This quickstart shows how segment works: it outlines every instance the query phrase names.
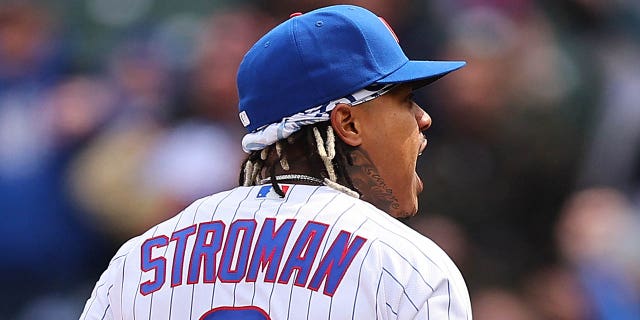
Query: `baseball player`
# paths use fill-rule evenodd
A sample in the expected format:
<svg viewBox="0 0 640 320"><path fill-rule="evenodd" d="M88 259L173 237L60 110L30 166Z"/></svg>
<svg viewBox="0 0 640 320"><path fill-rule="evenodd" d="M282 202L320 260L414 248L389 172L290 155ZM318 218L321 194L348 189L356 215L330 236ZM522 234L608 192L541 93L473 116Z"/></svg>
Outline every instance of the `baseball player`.
<svg viewBox="0 0 640 320"><path fill-rule="evenodd" d="M395 219L415 215L418 209L417 196L423 185L415 170L417 158L428 144L422 132L432 124L429 115L412 100L412 91L464 66L464 62L442 61L411 61L404 55L389 24L369 11L356 6L339 5L295 15L263 36L246 54L237 73L240 118L248 132L241 143L248 156L240 168L240 186L196 201L177 215L125 243L115 255L87 301L81 319L401 319L472 319L467 288L456 266L437 245Z"/></svg>

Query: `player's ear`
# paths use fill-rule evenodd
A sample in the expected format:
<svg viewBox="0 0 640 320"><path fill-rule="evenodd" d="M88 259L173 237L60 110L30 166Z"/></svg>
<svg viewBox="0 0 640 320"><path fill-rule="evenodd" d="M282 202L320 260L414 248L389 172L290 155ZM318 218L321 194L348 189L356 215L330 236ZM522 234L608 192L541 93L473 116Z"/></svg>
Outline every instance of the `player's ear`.
<svg viewBox="0 0 640 320"><path fill-rule="evenodd" d="M348 145L353 146L359 146L362 142L361 133L359 129L359 121L353 112L353 108L346 104L337 104L331 112L330 117L331 124L337 136Z"/></svg>

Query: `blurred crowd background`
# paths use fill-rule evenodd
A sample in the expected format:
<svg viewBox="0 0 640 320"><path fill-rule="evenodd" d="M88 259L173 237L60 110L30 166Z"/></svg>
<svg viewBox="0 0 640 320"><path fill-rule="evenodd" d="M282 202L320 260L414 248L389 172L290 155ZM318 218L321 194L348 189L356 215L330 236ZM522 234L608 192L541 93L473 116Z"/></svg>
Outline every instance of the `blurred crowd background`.
<svg viewBox="0 0 640 320"><path fill-rule="evenodd" d="M640 0L441 0L341 1L364 6L382 16L393 26L409 58L467 60L467 67L418 92L417 100L433 117L433 126L427 133L430 145L418 163L425 185L419 215L406 222L441 245L461 268L470 288L475 319L639 320L640 308ZM239 144L244 131L237 117L236 69L245 51L267 30L297 11L304 12L336 1L290 0L198 0L188 1L114 0L0 1L0 233L5 239L0 242L0 319L77 319L98 277L122 242L172 215L197 198L235 186L243 154Z"/></svg>

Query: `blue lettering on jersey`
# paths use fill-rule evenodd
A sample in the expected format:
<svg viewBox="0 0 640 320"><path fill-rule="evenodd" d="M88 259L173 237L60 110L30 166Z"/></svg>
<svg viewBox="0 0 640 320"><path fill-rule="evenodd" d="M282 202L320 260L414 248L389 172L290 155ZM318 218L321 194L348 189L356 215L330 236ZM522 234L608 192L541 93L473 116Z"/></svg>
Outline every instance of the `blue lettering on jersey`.
<svg viewBox="0 0 640 320"><path fill-rule="evenodd" d="M313 221L309 221L298 238L280 275L278 282L284 284L288 283L294 270L298 271L295 279L294 284L298 286L305 286L314 261L327 229L329 225Z"/></svg>
<svg viewBox="0 0 640 320"><path fill-rule="evenodd" d="M238 282L244 278L247 266L247 262L250 254L253 237L257 224L255 220L236 220L231 225L227 237L221 259L218 278L223 282ZM236 259L234 259L235 254L236 244L239 241L240 233L242 233L242 238ZM236 266L232 270L232 262L236 260Z"/></svg>
<svg viewBox="0 0 640 320"><path fill-rule="evenodd" d="M327 279L323 293L332 297L354 258L367 240L357 235L350 245L349 242L351 234L343 230L339 234L328 251L323 257L310 282L308 288L317 291L325 278Z"/></svg>
<svg viewBox="0 0 640 320"><path fill-rule="evenodd" d="M183 272L183 266L185 250L187 242L189 236L193 235L196 231L196 225L191 226L175 232L172 234L171 241L176 241L176 247L174 255L172 271L172 275L171 286L174 287L182 284Z"/></svg>
<svg viewBox="0 0 640 320"><path fill-rule="evenodd" d="M157 291L164 285L167 274L166 257L162 254L153 255L154 249L167 247L171 242L175 243L171 275L171 287L183 285L183 270L189 237L196 235L188 265L187 284L212 283L218 279L222 282L257 282L258 273L264 272L264 282L288 284L295 272L294 285L318 291L324 281L323 295L333 296L354 259L367 240L343 230L333 240L328 250L322 257L316 269L312 271L315 259L330 225L314 221L308 221L302 230L287 257L282 268L281 265L288 240L297 221L293 219L287 219L276 229L277 222L276 218L266 218L262 224L257 240L253 244L253 239L258 225L258 221L240 219L231 223L225 239L226 225L221 221L205 222L173 232L170 239L164 235L145 240L141 246L141 260L140 268L143 273L152 272L152 278L140 284L139 292L144 295Z"/></svg>
<svg viewBox="0 0 640 320"><path fill-rule="evenodd" d="M143 272L154 271L154 279L145 282L140 285L140 292L143 296L156 291L161 288L165 281L166 265L166 259L162 256L155 258L151 258L152 254L152 249L155 247L166 247L169 241L167 236L159 236L153 238L147 239L143 244L141 248L141 268Z"/></svg>
<svg viewBox="0 0 640 320"><path fill-rule="evenodd" d="M198 229L198 231L190 262L187 284L193 284L198 283L200 276L201 264L204 263L203 269L204 269L203 283L211 283L215 282L216 274L216 255L222 245L222 239L225 228L225 224L221 221L216 221L210 222L201 223ZM209 235L211 233L211 240L207 242Z"/></svg>
<svg viewBox="0 0 640 320"><path fill-rule="evenodd" d="M275 282L277 274L286 244L296 220L294 219L286 219L276 232L275 228L276 218L267 218L264 222L256 243L247 275L246 281L255 283L259 269L263 270L267 268L264 280L266 282Z"/></svg>

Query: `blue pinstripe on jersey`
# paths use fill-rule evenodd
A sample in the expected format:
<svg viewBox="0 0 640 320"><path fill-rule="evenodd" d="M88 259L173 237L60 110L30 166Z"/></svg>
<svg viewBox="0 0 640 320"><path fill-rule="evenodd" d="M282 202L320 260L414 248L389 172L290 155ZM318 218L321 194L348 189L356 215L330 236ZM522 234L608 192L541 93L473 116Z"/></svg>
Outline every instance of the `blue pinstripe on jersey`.
<svg viewBox="0 0 640 320"><path fill-rule="evenodd" d="M358 280L356 283L356 291L354 295L354 300L351 319L353 320L355 316L356 305L359 291L362 273L362 269L371 249L378 240L376 239L372 239L366 252L363 258L359 269L358 276Z"/></svg>
<svg viewBox="0 0 640 320"><path fill-rule="evenodd" d="M105 319L106 315L107 315L107 311L110 309L111 305L109 304L108 304L104 312L102 317L101 318L102 320Z"/></svg>
<svg viewBox="0 0 640 320"><path fill-rule="evenodd" d="M403 289L403 293L404 295L411 304L416 310L416 311L419 310L419 309L408 294L407 295L406 288L390 271L383 267L383 271L387 274Z"/></svg>
<svg viewBox="0 0 640 320"><path fill-rule="evenodd" d="M90 299L90 303L88 303L88 307L87 309L91 310L92 307L97 298L97 296L98 290L105 285L106 285L106 283L102 283L98 285L95 287L94 292L96 295L93 295ZM89 313L85 314L84 318L85 320L88 314Z"/></svg>

